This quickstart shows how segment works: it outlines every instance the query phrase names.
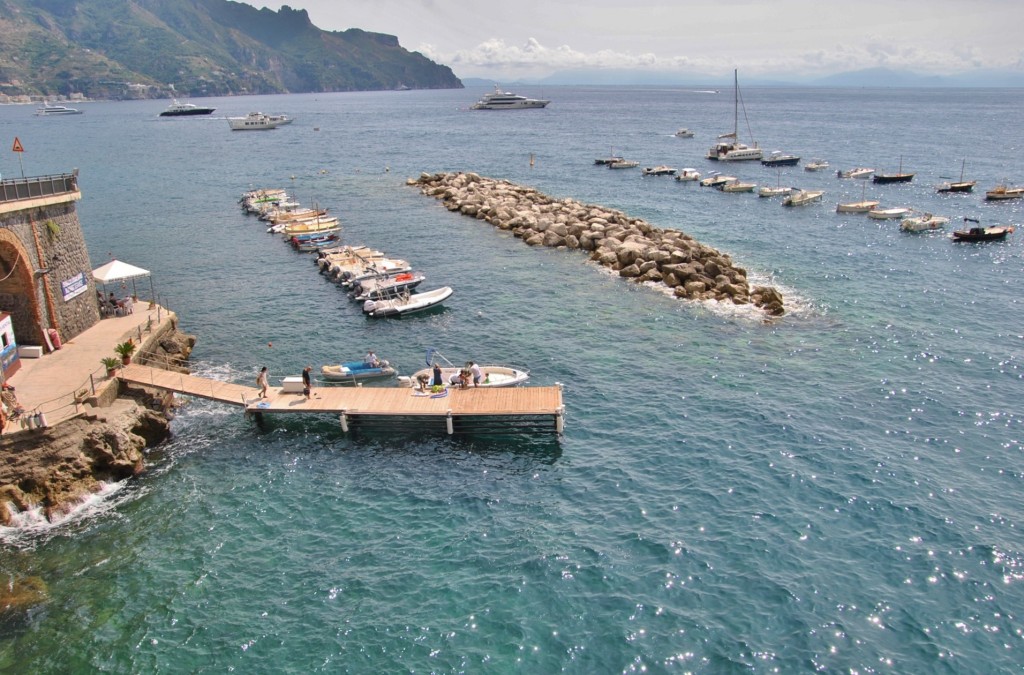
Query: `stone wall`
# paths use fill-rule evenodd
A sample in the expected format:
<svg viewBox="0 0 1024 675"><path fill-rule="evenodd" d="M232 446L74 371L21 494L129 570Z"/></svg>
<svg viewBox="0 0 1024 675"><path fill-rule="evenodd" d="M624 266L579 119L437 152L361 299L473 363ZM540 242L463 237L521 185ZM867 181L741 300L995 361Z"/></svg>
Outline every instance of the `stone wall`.
<svg viewBox="0 0 1024 675"><path fill-rule="evenodd" d="M63 202L27 208L0 214L0 227L18 239L32 269L30 277L22 277L20 282L13 277L6 282L0 295L0 310L11 312L18 344L29 345L44 344L40 324L57 329L62 340L69 340L95 324L100 318L88 252L75 207L76 193ZM86 291L67 301L63 299L62 284L81 273L85 275Z"/></svg>

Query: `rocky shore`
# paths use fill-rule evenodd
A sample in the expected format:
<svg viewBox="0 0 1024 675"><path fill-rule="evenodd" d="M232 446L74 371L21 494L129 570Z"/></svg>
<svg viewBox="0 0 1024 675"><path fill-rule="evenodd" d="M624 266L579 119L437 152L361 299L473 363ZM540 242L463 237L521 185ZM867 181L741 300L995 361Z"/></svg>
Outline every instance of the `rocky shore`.
<svg viewBox="0 0 1024 675"><path fill-rule="evenodd" d="M676 297L696 301L711 300L739 305L753 304L772 316L781 316L785 312L782 294L774 287L749 285L746 270L734 264L728 255L702 244L683 232L655 227L643 220L613 209L582 203L572 199L556 199L531 188L470 173L426 173L407 183L419 187L422 193L440 199L449 210L489 222L500 229L510 231L529 245L579 249L589 253L590 259L617 272L620 276L639 282L651 282L669 287Z"/></svg>
<svg viewBox="0 0 1024 675"><path fill-rule="evenodd" d="M168 438L173 395L158 394L126 386L115 379L108 381L102 391L83 405L84 412L53 427L5 435L0 466L0 524L10 526L18 512L40 508L44 517L52 522L70 512L106 483L119 481L140 474L144 469L144 450ZM187 360L195 341L195 337L174 330L158 337L141 360L149 365L187 372Z"/></svg>

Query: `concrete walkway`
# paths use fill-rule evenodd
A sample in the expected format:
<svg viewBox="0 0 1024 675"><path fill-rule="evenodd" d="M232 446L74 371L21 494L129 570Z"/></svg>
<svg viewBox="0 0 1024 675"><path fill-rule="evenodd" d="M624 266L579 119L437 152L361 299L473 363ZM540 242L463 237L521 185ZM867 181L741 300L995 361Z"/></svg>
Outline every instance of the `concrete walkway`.
<svg viewBox="0 0 1024 675"><path fill-rule="evenodd" d="M40 411L44 413L48 425L52 426L77 414L83 407L75 403L76 395L85 394L78 399L93 396L100 387L110 382L101 361L102 357L117 357L113 346L131 339L139 346L160 327L178 319L174 313L157 306L150 310L145 301L135 303L135 311L127 316L105 318L89 329L63 344L62 348L37 359L22 358L20 369L6 381L15 388L18 401L29 413ZM9 433L22 429L17 422L9 422L5 432Z"/></svg>

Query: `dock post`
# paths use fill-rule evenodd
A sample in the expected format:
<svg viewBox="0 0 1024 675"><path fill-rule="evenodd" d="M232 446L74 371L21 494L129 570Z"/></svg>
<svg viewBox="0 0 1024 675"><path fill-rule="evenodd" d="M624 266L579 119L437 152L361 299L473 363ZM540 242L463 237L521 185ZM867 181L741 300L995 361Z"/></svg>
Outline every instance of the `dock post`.
<svg viewBox="0 0 1024 675"><path fill-rule="evenodd" d="M555 417L555 428L557 434L562 435L564 430L564 412L565 408L564 405L558 408Z"/></svg>
<svg viewBox="0 0 1024 675"><path fill-rule="evenodd" d="M343 410L339 417L339 419L342 431L346 433L349 431L347 415Z"/></svg>
<svg viewBox="0 0 1024 675"><path fill-rule="evenodd" d="M453 418L452 411L449 409L446 416L446 426L448 435L453 435L454 431L453 426Z"/></svg>

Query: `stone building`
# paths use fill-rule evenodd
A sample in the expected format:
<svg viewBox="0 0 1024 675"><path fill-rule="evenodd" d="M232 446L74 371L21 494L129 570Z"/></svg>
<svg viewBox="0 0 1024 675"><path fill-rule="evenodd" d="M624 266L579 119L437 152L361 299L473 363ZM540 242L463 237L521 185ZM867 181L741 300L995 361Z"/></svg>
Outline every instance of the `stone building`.
<svg viewBox="0 0 1024 675"><path fill-rule="evenodd" d="M69 340L100 321L100 311L88 253L76 210L76 202L81 198L75 169L71 174L0 180L0 311L10 315L18 346L46 345L46 333L54 329L61 340Z"/></svg>

